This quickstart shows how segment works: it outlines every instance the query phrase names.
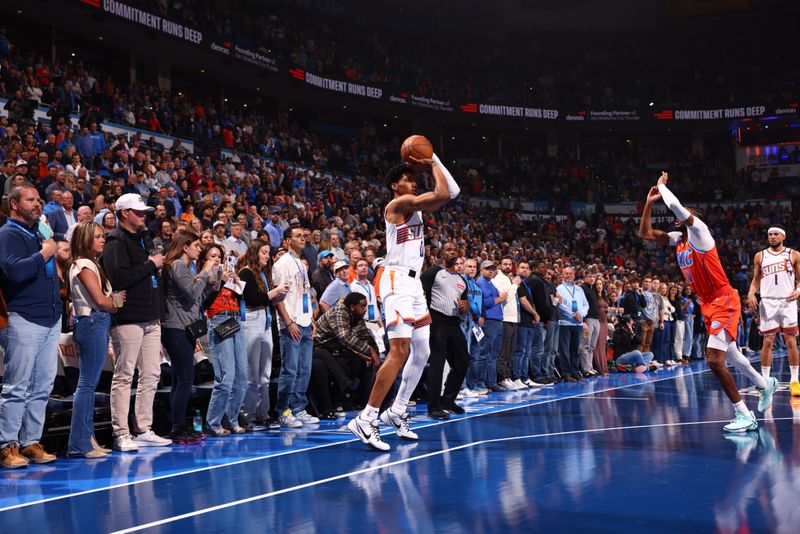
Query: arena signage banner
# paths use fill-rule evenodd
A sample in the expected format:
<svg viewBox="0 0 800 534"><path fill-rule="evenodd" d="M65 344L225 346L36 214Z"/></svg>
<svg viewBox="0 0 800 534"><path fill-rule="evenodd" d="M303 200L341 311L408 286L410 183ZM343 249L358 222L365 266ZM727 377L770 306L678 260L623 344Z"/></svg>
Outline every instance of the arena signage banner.
<svg viewBox="0 0 800 534"><path fill-rule="evenodd" d="M653 113L653 117L658 120L726 120L746 118L756 118L765 116L767 110L765 106L748 106L746 107L716 108L712 109L661 110Z"/></svg>
<svg viewBox="0 0 800 534"><path fill-rule="evenodd" d="M209 46L212 51L219 54L225 55L268 71L275 73L279 72L277 62L269 53L262 49L254 50L243 47L231 41L224 41L220 43L213 41Z"/></svg>
<svg viewBox="0 0 800 534"><path fill-rule="evenodd" d="M289 69L290 74L293 78L304 81L307 84L330 91L381 100L384 91L380 88L350 81L344 81L320 76L303 70L298 68Z"/></svg>
<svg viewBox="0 0 800 534"><path fill-rule="evenodd" d="M87 0L81 0L84 3L100 9L106 13L126 20L130 22L179 39L183 39L193 44L198 45L202 44L203 38L203 33L197 30L169 20L162 17L124 3L113 0L102 0L102 5L99 1Z"/></svg>
<svg viewBox="0 0 800 534"><path fill-rule="evenodd" d="M530 119L556 120L559 116L559 111L554 109L534 108L522 106L516 106L489 104L466 103L460 106L462 113L476 113L482 115L489 115Z"/></svg>

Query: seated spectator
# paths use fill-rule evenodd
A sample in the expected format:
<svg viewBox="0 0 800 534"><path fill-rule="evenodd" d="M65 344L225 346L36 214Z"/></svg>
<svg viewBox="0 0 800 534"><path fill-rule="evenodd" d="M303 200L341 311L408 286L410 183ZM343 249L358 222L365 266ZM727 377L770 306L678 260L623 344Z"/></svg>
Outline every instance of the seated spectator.
<svg viewBox="0 0 800 534"><path fill-rule="evenodd" d="M361 407L367 402L372 385L374 371L381 364L377 345L364 320L367 309L367 299L363 294L354 292L341 299L317 321L315 337L315 360L326 361L328 356L316 354L323 351L333 357L343 374L339 374L338 369L329 363L324 365L325 372L324 377L319 376L324 366L312 367L312 376L317 370L317 380L312 380L317 403L317 408L322 417L328 419L332 418L332 402L328 388L328 371L337 385L337 393L334 397L338 400L358 379L358 389L352 402Z"/></svg>
<svg viewBox="0 0 800 534"><path fill-rule="evenodd" d="M641 342L640 337L636 335L634 328L634 320L628 315L620 316L620 321L614 332L613 337L614 358L617 365L628 365L632 366L635 372L645 372L653 359L653 352L647 352L643 353L637 349Z"/></svg>

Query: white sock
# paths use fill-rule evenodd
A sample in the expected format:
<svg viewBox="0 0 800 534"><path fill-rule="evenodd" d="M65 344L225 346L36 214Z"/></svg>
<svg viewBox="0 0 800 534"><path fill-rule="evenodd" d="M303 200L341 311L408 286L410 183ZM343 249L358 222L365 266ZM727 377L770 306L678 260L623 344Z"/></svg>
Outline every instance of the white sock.
<svg viewBox="0 0 800 534"><path fill-rule="evenodd" d="M747 407L743 400L738 401L738 402L733 404L735 411L735 412L742 413L748 415L750 415L750 411Z"/></svg>
<svg viewBox="0 0 800 534"><path fill-rule="evenodd" d="M760 388L765 388L767 384L767 380L754 369L749 361L739 350L735 342L731 342L728 346L726 353L727 357L734 367L744 374Z"/></svg>
<svg viewBox="0 0 800 534"><path fill-rule="evenodd" d="M762 376L766 379L768 379L770 375L770 371L771 367L769 366L762 365L761 368L761 372Z"/></svg>
<svg viewBox="0 0 800 534"><path fill-rule="evenodd" d="M793 366L789 365L790 373L790 377L791 375L790 381L793 382L797 382L798 380L798 370L800 366Z"/></svg>
<svg viewBox="0 0 800 534"><path fill-rule="evenodd" d="M360 414L361 419L367 421L371 422L377 418L379 412L378 408L369 405L368 404Z"/></svg>

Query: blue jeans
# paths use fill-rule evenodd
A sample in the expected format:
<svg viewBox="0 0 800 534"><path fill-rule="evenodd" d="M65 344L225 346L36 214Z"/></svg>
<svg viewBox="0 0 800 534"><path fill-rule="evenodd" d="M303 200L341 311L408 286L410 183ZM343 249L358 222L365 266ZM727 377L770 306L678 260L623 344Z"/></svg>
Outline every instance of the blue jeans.
<svg viewBox="0 0 800 534"><path fill-rule="evenodd" d="M9 312L7 332L7 346L4 359L5 368L0 396L0 449L12 443L18 443L23 447L38 443L42 435L47 404L57 371L58 353L58 344L61 327L60 317L51 327L41 326L28 321L16 312Z"/></svg>
<svg viewBox="0 0 800 534"><path fill-rule="evenodd" d="M532 328L532 334L530 354L530 363L529 367L530 373L534 380L537 378L542 378L547 375L544 371L544 344L546 332L544 324L540 322L534 324Z"/></svg>
<svg viewBox="0 0 800 534"><path fill-rule="evenodd" d="M313 345L311 334L312 329L310 325L305 327L297 325L301 335L300 341L293 339L289 334L287 328L283 328L280 332L281 354L282 360L278 386L277 404L276 408L279 414L283 413L286 409L291 409L294 414L305 410L308 403L307 392L311 372Z"/></svg>
<svg viewBox="0 0 800 534"><path fill-rule="evenodd" d="M92 450L91 438L94 434L94 422L95 390L108 355L109 337L109 330L111 322L111 317L109 313L104 311L93 311L90 315L78 318L74 326L74 340L79 350L79 364L80 372L77 387L74 395L71 425L68 443L68 454L84 454Z"/></svg>
<svg viewBox="0 0 800 534"><path fill-rule="evenodd" d="M684 338L682 350L682 355L688 356L692 353L693 337L694 315L686 314L685 325Z"/></svg>
<svg viewBox="0 0 800 534"><path fill-rule="evenodd" d="M482 328L485 335L481 342L481 354L479 364L484 370L483 381L486 386L497 386L497 359L499 355L503 338L503 325L502 321L496 320L486 320Z"/></svg>
<svg viewBox="0 0 800 534"><path fill-rule="evenodd" d="M559 325L559 360L563 379L564 378L572 377L577 378L581 377L580 370L580 355L579 350L583 334L583 330L582 326L571 326Z"/></svg>
<svg viewBox="0 0 800 534"><path fill-rule="evenodd" d="M168 328L164 327L161 332L162 343L170 358L172 382L171 386L170 399L172 430L177 431L185 427L186 423L186 414L195 376L194 371L194 357L196 341L189 336L184 329Z"/></svg>
<svg viewBox="0 0 800 534"><path fill-rule="evenodd" d="M269 395L272 364L273 342L271 321L267 325L268 313L265 309L259 310L247 310L244 326L244 335L247 353L248 368L247 377L247 390L245 395L243 408L249 421L267 419L270 406L270 399Z"/></svg>
<svg viewBox="0 0 800 534"><path fill-rule="evenodd" d="M512 372L512 378L524 381L529 379L529 370L532 346L534 335L534 329L531 327L526 327L520 326L517 330L517 346L514 354Z"/></svg>
<svg viewBox="0 0 800 534"><path fill-rule="evenodd" d="M558 350L559 330L559 325L557 320L552 320L549 325L545 327L544 353L543 355L542 370L545 377L555 377L555 361Z"/></svg>
<svg viewBox="0 0 800 534"><path fill-rule="evenodd" d="M637 349L619 356L616 360L617 365L631 365L635 366L642 365L649 365L653 358L654 357L652 352L647 352L643 353Z"/></svg>
<svg viewBox="0 0 800 534"><path fill-rule="evenodd" d="M214 384L208 408L206 420L212 429L217 429L221 427L223 417L226 413L232 426L236 426L238 422L238 416L244 397L247 381L247 356L244 343L244 336L241 328L231 336L221 341L213 329L231 317L230 315L218 314L209 319L208 330L209 350L211 362L214 370ZM242 323L237 315L236 320Z"/></svg>
<svg viewBox="0 0 800 534"><path fill-rule="evenodd" d="M479 342L475 339L474 334L470 331L468 335L470 340L469 345L470 364L466 379L467 387L470 389L485 387L486 365L487 362L482 359L482 350L484 338Z"/></svg>

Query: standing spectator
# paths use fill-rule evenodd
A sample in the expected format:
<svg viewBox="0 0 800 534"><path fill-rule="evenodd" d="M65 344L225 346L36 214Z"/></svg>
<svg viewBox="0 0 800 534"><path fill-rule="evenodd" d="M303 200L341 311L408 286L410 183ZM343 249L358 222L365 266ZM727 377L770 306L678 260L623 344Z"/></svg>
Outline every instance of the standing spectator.
<svg viewBox="0 0 800 534"><path fill-rule="evenodd" d="M77 209L76 214L76 224L68 229L64 239L70 242L75 228L78 224L82 222L91 221L93 217L91 210L88 206L82 206Z"/></svg>
<svg viewBox="0 0 800 534"><path fill-rule="evenodd" d="M333 253L329 250L324 250L318 253L318 266L316 270L312 272L312 286L316 292L321 297L327 287L335 279L332 269L333 266L336 261Z"/></svg>
<svg viewBox="0 0 800 534"><path fill-rule="evenodd" d="M589 273L585 278L581 286L588 303L589 303L589 309L584 321L589 334L582 337L580 349L581 355L581 371L584 376L598 376L593 367L594 351L598 341L599 331L599 322L598 297L594 290L595 274Z"/></svg>
<svg viewBox="0 0 800 534"><path fill-rule="evenodd" d="M688 359L684 359L683 354L684 338L685 332L686 304L680 293L680 288L675 285L669 286L669 300L675 310L674 315L674 328L673 359L678 363L688 363Z"/></svg>
<svg viewBox="0 0 800 534"><path fill-rule="evenodd" d="M247 431L238 424L238 417L244 398L247 385L247 354L244 342L244 333L241 328L243 320L241 309L241 296L222 284L231 279L238 283L239 277L229 263L225 261L220 280L205 300L204 305L208 319L208 335L210 359L214 369L214 384L206 417L210 434L215 437L225 437L232 433L240 434ZM225 255L224 248L216 244L211 244L205 249L198 262L205 264L210 261L217 265L224 261ZM227 321L235 321L239 326L234 332L234 325L225 337L221 337L215 329ZM227 415L230 430L223 427L223 419Z"/></svg>
<svg viewBox="0 0 800 534"><path fill-rule="evenodd" d="M520 281L519 277L514 276L512 280L514 266L513 261L510 257L505 257L501 260L499 273L491 280L500 293L506 293L507 297L504 301L502 306L503 320L503 338L500 353L497 359L498 384L508 390L524 389L514 384L512 378L512 367L513 357L516 350L518 327L520 319L520 307L517 292Z"/></svg>
<svg viewBox="0 0 800 534"><path fill-rule="evenodd" d="M58 190L53 190L51 193L51 200L45 208L47 220L49 225L53 231L55 238L64 239L66 233L69 228L66 219L64 210L61 204L62 191Z"/></svg>
<svg viewBox="0 0 800 534"><path fill-rule="evenodd" d="M279 223L280 217L280 210L276 208L272 208L269 213L270 219L268 223L264 225L264 230L269 237L271 249L276 249L282 245L284 230Z"/></svg>
<svg viewBox="0 0 800 534"><path fill-rule="evenodd" d="M357 262L356 267L357 278L351 282L350 286L351 292L357 292L363 294L367 299L367 305L364 317L364 322L373 335L378 346L382 346L383 328L376 293L373 286L368 277L369 271L369 264L366 259L362 259ZM380 343L376 340L381 339Z"/></svg>
<svg viewBox="0 0 800 534"><path fill-rule="evenodd" d="M322 313L327 312L339 299L344 297L351 292L350 286L347 281L349 274L349 264L344 261L339 261L334 266L333 270L335 278L328 286L322 294L319 300Z"/></svg>
<svg viewBox="0 0 800 534"><path fill-rule="evenodd" d="M546 331L550 328L552 304L546 283L539 272L532 272L527 280L532 296L532 304L539 316L539 322L533 322L530 361L531 384L535 387L539 385L546 385L547 380L544 363ZM537 269L541 268L540 264Z"/></svg>
<svg viewBox="0 0 800 534"><path fill-rule="evenodd" d="M172 427L170 438L176 444L194 444L206 437L186 424L187 409L194 381L194 358L197 336L201 336L205 321L201 307L203 301L216 281L216 262L207 259L198 273L198 263L201 250L199 236L189 232L179 232L167 251L162 272L162 283L164 288L165 304L161 319L161 341L169 356L172 371L171 376L170 406Z"/></svg>
<svg viewBox="0 0 800 534"><path fill-rule="evenodd" d="M638 291L638 282L634 281L632 289L633 293L637 299L635 307L629 304L631 297L625 297L624 312L625 314L635 318L641 318L641 326L642 330L641 339L642 344L640 350L644 353L649 352L650 348L653 343L656 330L660 328L661 321L660 314L660 300L652 279L645 278L643 282L642 290ZM644 306L642 306L642 298L644 301ZM635 315L630 314L635 311Z"/></svg>
<svg viewBox="0 0 800 534"><path fill-rule="evenodd" d="M8 198L10 217L0 229L0 270L2 274L2 288L8 311L7 340L5 350L3 383L0 395L0 464L4 468L25 468L29 461L39 464L55 461L56 456L46 452L39 442L42 434L47 403L55 380L58 354L57 348L61 327L61 305L55 257L57 246L52 239L44 239L37 225L42 212L38 191L30 185L12 188Z"/></svg>
<svg viewBox="0 0 800 534"><path fill-rule="evenodd" d="M691 286L687 284L684 288L682 300L683 300L685 312L685 318L684 322L685 326L684 338L684 342L681 353L683 359L689 359L692 354L692 347L694 336L694 319L696 311L696 303L694 297L693 290Z"/></svg>
<svg viewBox="0 0 800 534"><path fill-rule="evenodd" d="M428 416L432 419L442 420L448 419L450 413L463 414L465 410L456 404L456 399L469 367L469 356L464 335L460 327L461 315L469 311L466 282L455 270L458 251L457 245L453 242L446 242L442 250L442 264L430 268L422 273L420 279L431 315L432 322L431 329L427 392L428 402ZM442 382L445 360L451 366L442 393Z"/></svg>
<svg viewBox="0 0 800 534"><path fill-rule="evenodd" d="M314 328L312 321L311 287L308 273L302 263L300 254L305 244L304 234L301 228L289 228L283 233L289 250L278 259L273 268L273 283L278 284L289 284L289 290L284 300L276 304L279 321L282 362L278 388L277 407L280 425L287 428L296 428L306 424L318 423L320 421L306 412L307 398L306 393L310 377L312 360Z"/></svg>
<svg viewBox="0 0 800 534"><path fill-rule="evenodd" d="M289 288L286 283L272 289L270 284L272 263L269 255L270 247L268 243L260 239L255 239L250 242L244 255L239 261L238 265L240 278L245 284L243 296L246 308L246 316L244 324L244 336L247 355L247 390L245 394L243 408L248 424L265 424L269 423L270 397L270 382L272 366L273 342L272 315L270 311L270 302L285 297Z"/></svg>
<svg viewBox="0 0 800 534"><path fill-rule="evenodd" d="M546 267L544 270L544 280L547 297L550 302L550 323L546 326L542 364L542 369L544 376L535 382L542 383L553 383L557 381L555 364L558 351L559 335L559 311L560 297L556 290L557 284L555 271Z"/></svg>
<svg viewBox="0 0 800 534"><path fill-rule="evenodd" d="M312 231L308 228L304 228L304 236L306 240L306 244L303 249L301 257L306 260L309 266L309 270L312 274L312 286L313 284L313 274L317 268L319 249L312 243Z"/></svg>
<svg viewBox="0 0 800 534"><path fill-rule="evenodd" d="M598 336L593 355L594 363L594 369L604 377L608 374L606 353L607 349L608 335L608 327L609 299L606 293L604 280L598 276L595 281L593 288L594 292L597 297L598 317Z"/></svg>
<svg viewBox="0 0 800 534"><path fill-rule="evenodd" d="M580 381L584 379L580 372L580 343L583 332L583 320L590 307L581 287L575 284L575 269L571 267L565 267L562 272L563 282L556 288L561 300L559 307L559 359L563 380L570 382Z"/></svg>
<svg viewBox="0 0 800 534"><path fill-rule="evenodd" d="M480 359L481 353L481 343L475 336L474 328L482 328L485 320L484 315L482 291L476 279L477 273L477 260L469 258L464 263L464 278L467 285L468 298L470 309L469 319L465 327L465 331L470 358L470 366L467 373L467 388L477 395L484 395L489 392L484 383L486 372L483 363Z"/></svg>
<svg viewBox="0 0 800 534"><path fill-rule="evenodd" d="M497 383L497 359L502 344L503 332L503 310L502 305L507 299L507 292L500 293L492 281L497 272L496 264L490 260L484 260L481 264L481 276L478 281L478 285L482 293L485 321L483 326L484 336L481 342L481 366L486 370L483 379L486 388L496 392L507 390Z"/></svg>
<svg viewBox="0 0 800 534"><path fill-rule="evenodd" d="M154 252L152 241L145 230L146 211L151 210L137 194L127 194L119 197L116 203L119 226L109 233L103 256L103 263L114 290L127 292L126 306L114 315L110 332L115 355L114 370L111 388L111 412L114 449L122 452L137 451L140 446L167 446L173 442L156 435L152 430L154 398L160 376L161 322L162 304L157 274L163 263L163 254ZM130 392L134 370L138 370L138 383L135 402L133 431L139 435L134 436L129 428Z"/></svg>
<svg viewBox="0 0 800 534"><path fill-rule="evenodd" d="M520 305L520 321L517 336L517 346L513 358L512 378L515 386L519 389L526 387L534 387L538 385L530 379L530 363L534 334L534 326L540 323L540 317L534 305L532 290L527 281L530 274L530 265L526 260L518 263L517 273L520 279L520 284L517 289L517 294Z"/></svg>
<svg viewBox="0 0 800 534"><path fill-rule="evenodd" d="M94 420L95 390L108 355L110 317L123 305L125 292L112 299L111 285L105 272L98 262L105 247L105 231L94 222L82 222L76 228L71 246L73 262L69 272L69 282L75 318L74 329L74 340L78 347L80 372L77 387L74 395L71 425L67 450L68 456L79 456L89 459L107 458L109 450L100 448L94 438Z"/></svg>

